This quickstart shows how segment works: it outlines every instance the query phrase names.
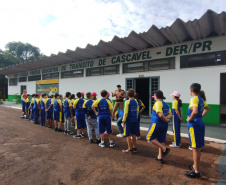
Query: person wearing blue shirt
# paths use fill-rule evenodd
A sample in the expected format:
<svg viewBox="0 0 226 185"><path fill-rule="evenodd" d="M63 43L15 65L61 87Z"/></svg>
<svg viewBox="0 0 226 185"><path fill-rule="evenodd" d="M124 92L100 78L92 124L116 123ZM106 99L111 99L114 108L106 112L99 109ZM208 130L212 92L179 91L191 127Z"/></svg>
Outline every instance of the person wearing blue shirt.
<svg viewBox="0 0 226 185"><path fill-rule="evenodd" d="M80 138L85 136L85 127L86 129L85 113L83 111L84 98L83 100L82 95L79 91L76 95L77 97L77 98L74 102L73 107L75 110L75 114L77 121L77 135L72 136L75 138Z"/></svg>
<svg viewBox="0 0 226 185"><path fill-rule="evenodd" d="M155 160L162 164L163 162L163 157L167 156L170 151L170 149L166 147L165 146L166 136L168 128L168 124L170 121L170 119L169 119L172 115L171 110L167 104L162 100L166 98L163 96L163 92L159 90L157 90L154 95L155 96L152 96L155 100L156 101L153 107L153 109L151 117L151 124L148 130L146 137L146 139L159 148L159 152L157 157L155 157Z"/></svg>
<svg viewBox="0 0 226 185"><path fill-rule="evenodd" d="M36 124L40 124L38 122L40 109L39 98L40 95L38 94L36 94L34 99L33 102L34 106L33 104L34 119L34 123Z"/></svg>
<svg viewBox="0 0 226 185"><path fill-rule="evenodd" d="M133 89L129 89L127 92L127 96L130 98L125 103L124 113L122 121L124 126L124 134L126 137L127 141L128 149L121 151L124 153L130 154L135 153L137 152L136 141L136 135L138 135L139 129L137 125L138 123L139 107L138 103L135 99L134 97L135 93ZM132 140L131 138L132 135ZM133 143L132 141L133 139Z"/></svg>
<svg viewBox="0 0 226 185"><path fill-rule="evenodd" d="M92 100L91 92L87 92L86 95L86 96L88 100L85 101L83 105L83 110L85 113L87 117L86 121L87 125L87 130L90 143L93 143L92 131L92 127L94 128L96 136L96 143L100 144L98 143L102 142L100 140L100 136L98 128L97 117L95 113L93 112L92 107L92 106L94 102L94 100Z"/></svg>
<svg viewBox="0 0 226 185"><path fill-rule="evenodd" d="M70 100L71 96L71 93L70 92L66 92L66 99L64 101L64 124L65 122L64 127L64 134L71 135L73 135L73 132L71 130L71 118L73 117L71 107L72 105Z"/></svg>
<svg viewBox="0 0 226 185"><path fill-rule="evenodd" d="M200 97L201 85L197 83L193 83L190 87L190 94L192 97L190 101L190 103L187 114L187 123L189 134L189 138L193 153L193 165L190 165L189 168L190 171L187 171L183 174L187 177L200 179L201 178L201 174L199 171L200 160L201 154L201 149L204 145L205 144L204 140L205 134L205 125L202 119L209 111L210 109L207 103Z"/></svg>
<svg viewBox="0 0 226 185"><path fill-rule="evenodd" d="M115 145L112 138L112 132L111 123L111 119L113 119L113 107L110 101L108 100L107 99L107 92L106 90L102 90L101 93L102 98L97 100L93 103L92 108L94 112L98 117L98 123L99 131L101 139L101 143L99 145L101 148L105 147L104 140L104 134L106 128L109 137L109 141L110 143L109 147L114 147ZM97 107L98 111L97 113L96 109Z"/></svg>
<svg viewBox="0 0 226 185"><path fill-rule="evenodd" d="M45 122L46 118L45 119L46 115L45 110L45 105L47 97L47 94L42 94L42 98L40 102L41 112L41 120L40 124L41 126L45 126Z"/></svg>
<svg viewBox="0 0 226 185"><path fill-rule="evenodd" d="M26 119L24 120L29 120L30 118L30 109L29 109L31 101L30 103L30 94L27 94L26 105Z"/></svg>
<svg viewBox="0 0 226 185"><path fill-rule="evenodd" d="M53 116L53 105L55 98L54 99L54 95L55 94L51 93L50 92L49 97L46 102L45 107L46 116L48 128L52 128Z"/></svg>

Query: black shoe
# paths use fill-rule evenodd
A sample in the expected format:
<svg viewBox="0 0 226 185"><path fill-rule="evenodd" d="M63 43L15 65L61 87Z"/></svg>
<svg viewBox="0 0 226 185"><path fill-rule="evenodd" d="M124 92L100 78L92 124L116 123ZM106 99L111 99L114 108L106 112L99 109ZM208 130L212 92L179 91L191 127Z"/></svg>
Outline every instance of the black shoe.
<svg viewBox="0 0 226 185"><path fill-rule="evenodd" d="M198 173L195 173L195 171L185 171L184 174L186 177L191 178L201 179L201 175L198 171Z"/></svg>
<svg viewBox="0 0 226 185"><path fill-rule="evenodd" d="M166 151L162 153L162 157L165 157L169 154L170 150L169 148L166 148Z"/></svg>
<svg viewBox="0 0 226 185"><path fill-rule="evenodd" d="M97 138L96 142L97 144L101 143L101 139L98 140Z"/></svg>
<svg viewBox="0 0 226 185"><path fill-rule="evenodd" d="M189 165L188 169L190 170L194 170L194 169L193 165Z"/></svg>
<svg viewBox="0 0 226 185"><path fill-rule="evenodd" d="M163 159L158 159L156 156L154 159L161 164L165 163L164 162Z"/></svg>
<svg viewBox="0 0 226 185"><path fill-rule="evenodd" d="M56 126L55 131L58 131L58 128Z"/></svg>
<svg viewBox="0 0 226 185"><path fill-rule="evenodd" d="M57 131L59 132L63 132L64 131L60 128L59 127Z"/></svg>
<svg viewBox="0 0 226 185"><path fill-rule="evenodd" d="M95 129L92 129L92 132L95 132Z"/></svg>
<svg viewBox="0 0 226 185"><path fill-rule="evenodd" d="M91 143L95 143L94 142L92 139L88 141Z"/></svg>
<svg viewBox="0 0 226 185"><path fill-rule="evenodd" d="M132 148L133 153L137 153L138 152L137 148Z"/></svg>

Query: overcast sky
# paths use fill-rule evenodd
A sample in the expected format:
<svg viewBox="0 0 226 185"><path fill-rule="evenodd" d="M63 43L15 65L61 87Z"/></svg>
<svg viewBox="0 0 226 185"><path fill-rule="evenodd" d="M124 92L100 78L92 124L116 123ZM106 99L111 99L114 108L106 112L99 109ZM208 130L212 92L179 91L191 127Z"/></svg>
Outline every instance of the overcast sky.
<svg viewBox="0 0 226 185"><path fill-rule="evenodd" d="M110 41L116 35L120 37L125 37L133 30L138 33L146 31L154 24L159 28L169 26L178 18L180 18L185 21L192 20L196 18L199 19L209 8L218 13L226 10L226 5L225 0L138 0L53 0L0 0L0 49L4 50L5 44L11 41L19 41L29 43L40 48L42 53L49 55L52 53L64 52L68 49L75 50L76 46L84 48L88 43L95 45L98 44L99 40Z"/></svg>

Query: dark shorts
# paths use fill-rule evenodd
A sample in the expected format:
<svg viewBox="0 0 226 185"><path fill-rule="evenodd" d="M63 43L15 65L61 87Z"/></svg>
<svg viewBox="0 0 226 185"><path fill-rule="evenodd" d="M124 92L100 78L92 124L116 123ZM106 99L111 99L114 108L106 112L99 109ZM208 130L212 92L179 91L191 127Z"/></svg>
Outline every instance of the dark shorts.
<svg viewBox="0 0 226 185"><path fill-rule="evenodd" d="M150 141L156 139L161 143L165 143L166 139L166 136L168 128L168 124L166 123L152 123L149 128L146 136L146 139Z"/></svg>
<svg viewBox="0 0 226 185"><path fill-rule="evenodd" d="M119 99L117 100L115 101L117 102L123 102L123 99Z"/></svg>
<svg viewBox="0 0 226 185"><path fill-rule="evenodd" d="M53 119L53 111L48 111L46 115L46 118L49 119Z"/></svg>
<svg viewBox="0 0 226 185"><path fill-rule="evenodd" d="M106 129L108 134L111 134L112 133L111 122L111 117L109 116L99 116L98 119L99 133L102 134L105 132L105 128Z"/></svg>
<svg viewBox="0 0 226 185"><path fill-rule="evenodd" d="M125 136L138 135L139 130L137 124L138 126L138 122L126 122L126 124L124 128L124 134Z"/></svg>
<svg viewBox="0 0 226 185"><path fill-rule="evenodd" d="M82 116L77 115L76 117L77 121L77 129L85 129L86 127L85 115L80 115Z"/></svg>

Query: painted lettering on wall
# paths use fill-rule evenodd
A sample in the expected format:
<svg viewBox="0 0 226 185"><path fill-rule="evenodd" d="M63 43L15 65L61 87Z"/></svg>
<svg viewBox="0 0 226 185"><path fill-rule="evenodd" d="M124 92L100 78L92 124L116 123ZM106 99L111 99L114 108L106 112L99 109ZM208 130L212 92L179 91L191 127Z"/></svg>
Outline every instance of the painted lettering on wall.
<svg viewBox="0 0 226 185"><path fill-rule="evenodd" d="M39 70L32 70L31 72L30 70L30 75L36 75L41 74L41 71Z"/></svg>
<svg viewBox="0 0 226 185"><path fill-rule="evenodd" d="M207 40L209 41L198 42L194 42L189 44L179 45L172 47L167 47L166 50L166 56L179 55L194 53L196 53L196 52L201 50L202 52L209 51L211 50L212 42L211 40Z"/></svg>
<svg viewBox="0 0 226 185"><path fill-rule="evenodd" d="M43 69L42 70L42 74L46 74L51 73L58 72L58 66L54 66L56 67L51 67Z"/></svg>
<svg viewBox="0 0 226 185"><path fill-rule="evenodd" d="M93 67L94 62L92 61L87 61L85 62L81 62L73 64L70 64L70 70L80 69L84 68Z"/></svg>

